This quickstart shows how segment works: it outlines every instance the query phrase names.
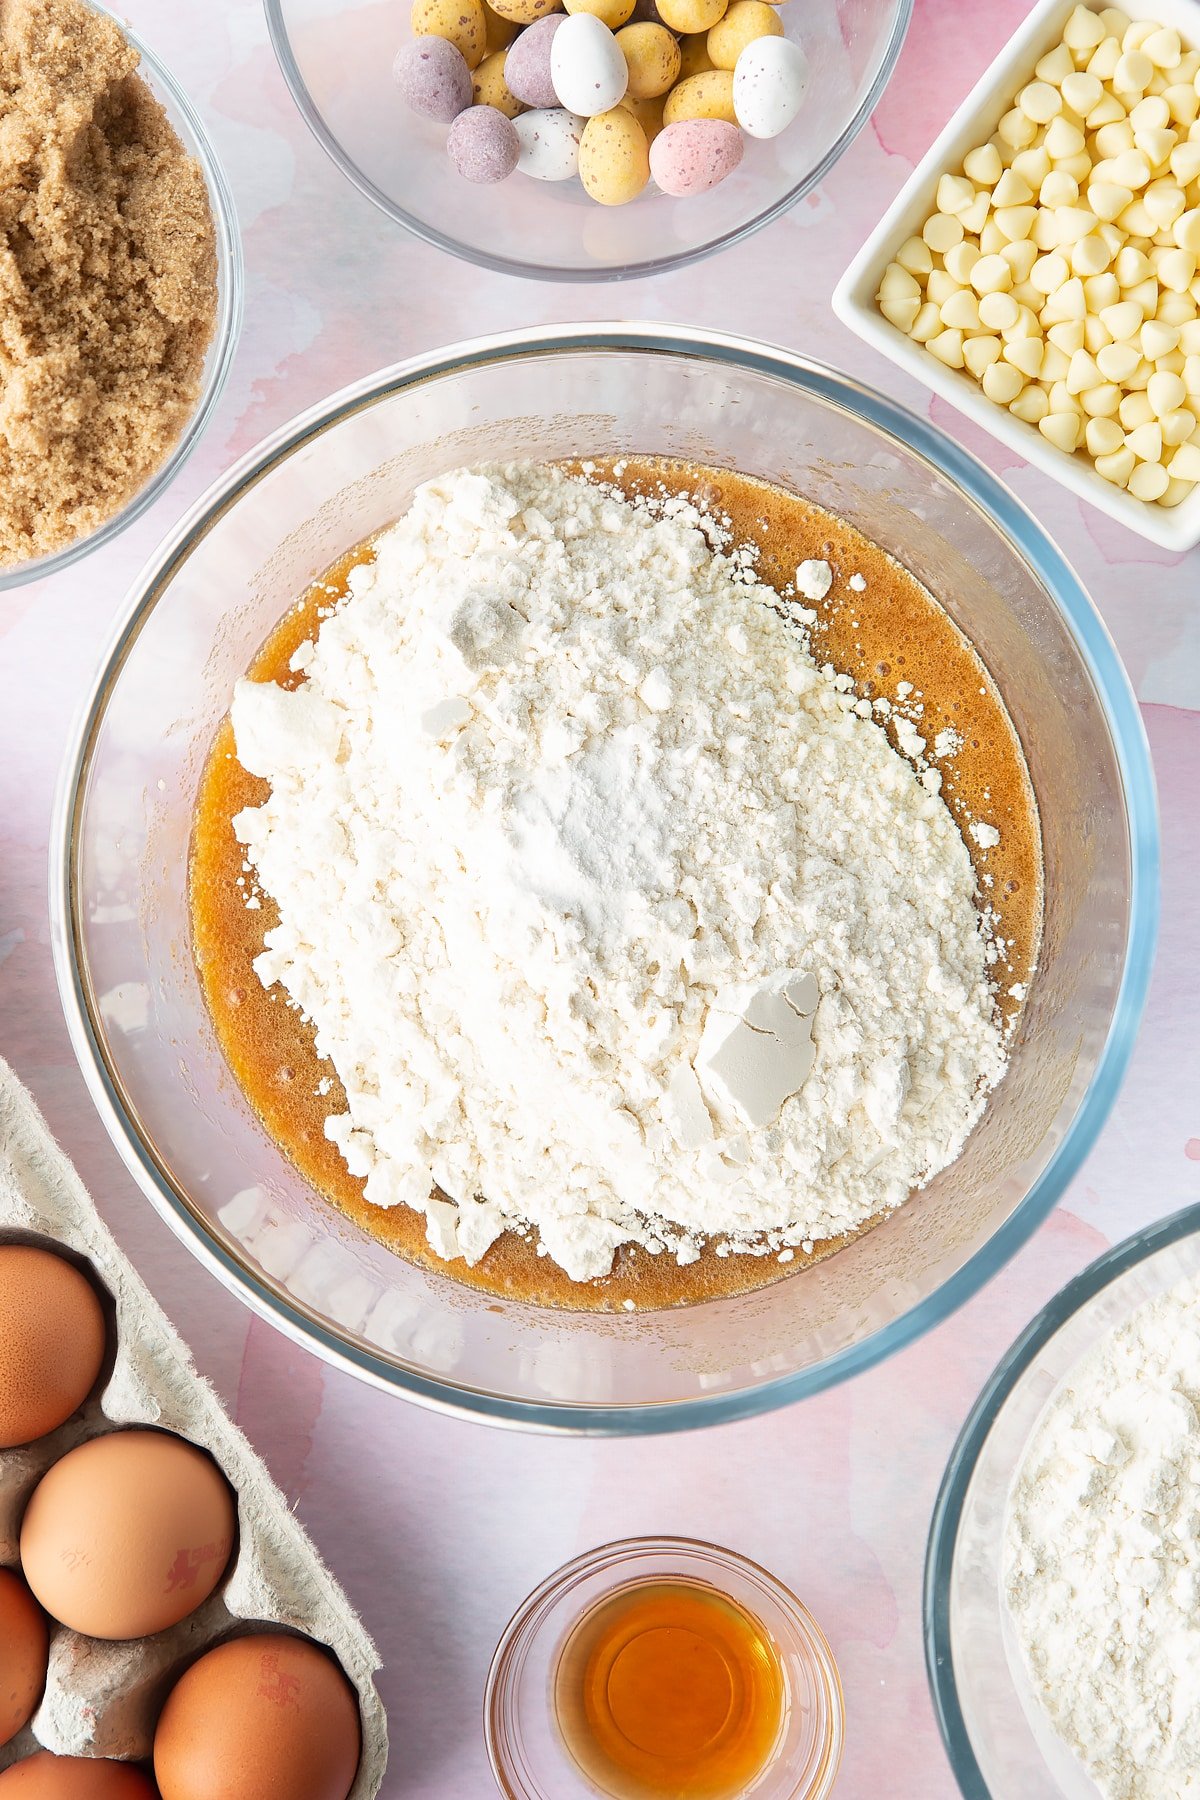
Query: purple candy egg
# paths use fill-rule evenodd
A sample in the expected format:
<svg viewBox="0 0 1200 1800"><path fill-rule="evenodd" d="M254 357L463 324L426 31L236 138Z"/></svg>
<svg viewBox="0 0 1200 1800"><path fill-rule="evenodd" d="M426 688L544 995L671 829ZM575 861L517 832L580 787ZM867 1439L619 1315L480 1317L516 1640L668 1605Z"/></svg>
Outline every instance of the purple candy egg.
<svg viewBox="0 0 1200 1800"><path fill-rule="evenodd" d="M394 79L409 107L424 116L445 123L457 117L472 102L472 78L467 63L458 48L447 40L433 35L424 35L403 46L397 55L393 67Z"/></svg>
<svg viewBox="0 0 1200 1800"><path fill-rule="evenodd" d="M694 119L670 124L656 137L650 147L650 168L653 179L664 193L678 197L692 196L708 190L727 177L742 160L744 145L739 127L722 120Z"/></svg>
<svg viewBox="0 0 1200 1800"><path fill-rule="evenodd" d="M460 113L451 124L447 137L447 152L457 172L468 181L484 184L505 180L516 167L520 149L518 134L512 122L496 108L477 104Z"/></svg>
<svg viewBox="0 0 1200 1800"><path fill-rule="evenodd" d="M555 34L564 22L565 14L559 13L538 20L517 36L507 52L504 67L505 82L515 98L534 108L554 108L558 103L551 76L551 47Z"/></svg>

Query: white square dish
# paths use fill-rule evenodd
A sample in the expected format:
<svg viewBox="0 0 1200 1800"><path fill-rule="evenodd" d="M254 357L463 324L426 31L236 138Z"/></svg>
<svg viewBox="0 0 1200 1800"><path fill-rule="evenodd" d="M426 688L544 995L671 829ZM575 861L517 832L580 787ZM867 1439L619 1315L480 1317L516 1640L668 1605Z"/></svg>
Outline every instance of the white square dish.
<svg viewBox="0 0 1200 1800"><path fill-rule="evenodd" d="M989 400L969 372L950 368L882 316L875 299L884 270L906 238L919 232L934 207L939 178L948 171L958 171L967 152L990 137L1018 90L1033 77L1034 64L1057 43L1077 0L1038 0L1027 19L984 73L925 154L838 283L833 296L834 311L854 332L1040 470L1139 535L1170 551L1185 552L1200 542L1200 485L1173 510L1139 499L1100 476L1083 457L1055 449L1036 428ZM1200 49L1200 0L1115 0L1132 20L1151 20L1176 28L1187 47Z"/></svg>

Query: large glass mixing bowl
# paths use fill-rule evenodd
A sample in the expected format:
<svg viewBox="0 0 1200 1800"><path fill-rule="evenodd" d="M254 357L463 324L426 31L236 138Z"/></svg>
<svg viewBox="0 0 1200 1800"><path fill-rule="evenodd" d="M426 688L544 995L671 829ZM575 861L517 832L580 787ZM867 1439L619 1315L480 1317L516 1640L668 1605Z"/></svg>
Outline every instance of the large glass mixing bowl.
<svg viewBox="0 0 1200 1800"><path fill-rule="evenodd" d="M869 117L898 59L911 14L913 0L805 0L779 9L786 34L803 44L811 69L804 104L793 124L775 140L749 140L739 170L707 194L679 200L649 189L628 206L600 206L590 200L577 180L551 182L515 175L500 185L474 185L459 176L446 155L447 126L410 113L393 82L392 65L401 44L411 39L406 8L385 0L265 0L268 26L279 64L307 125L343 174L388 216L430 243L486 267L517 275L562 281L621 279L679 267L737 242L797 201L823 179Z"/></svg>
<svg viewBox="0 0 1200 1800"><path fill-rule="evenodd" d="M137 582L64 767L51 875L55 965L78 1057L113 1138L143 1190L208 1270L298 1342L382 1387L440 1407L535 1427L617 1433L704 1424L782 1405L868 1365L945 1316L1000 1266L1052 1207L1097 1136L1128 1059L1145 994L1155 932L1158 857L1153 782L1138 710L1112 643L1069 566L1001 483L932 427L843 376L777 349L682 329L591 325L469 342L374 376L300 417L249 455L186 516ZM396 1258L314 1195L262 1129L219 1053L189 952L186 863L197 778L236 679L288 605L329 562L404 511L415 484L459 464L514 457L559 458L625 449L724 464L806 494L861 528L927 583L977 647L1003 694L1024 747L1041 812L1047 896L1044 945L1007 1075L957 1162L896 1214L828 1260L747 1296L636 1316L557 1312L487 1296Z"/></svg>

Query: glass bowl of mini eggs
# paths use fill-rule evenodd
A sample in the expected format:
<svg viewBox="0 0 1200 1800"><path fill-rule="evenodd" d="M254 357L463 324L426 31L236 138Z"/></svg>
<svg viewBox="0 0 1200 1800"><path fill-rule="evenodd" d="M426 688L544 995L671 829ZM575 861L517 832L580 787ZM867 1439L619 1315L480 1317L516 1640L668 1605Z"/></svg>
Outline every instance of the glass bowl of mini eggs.
<svg viewBox="0 0 1200 1800"><path fill-rule="evenodd" d="M269 27L281 68L312 132L345 175L387 215L437 247L501 272L564 282L630 278L681 266L731 245L787 208L823 178L870 115L899 57L913 0L507 0L413 0L410 17L387 0L265 0Z"/></svg>

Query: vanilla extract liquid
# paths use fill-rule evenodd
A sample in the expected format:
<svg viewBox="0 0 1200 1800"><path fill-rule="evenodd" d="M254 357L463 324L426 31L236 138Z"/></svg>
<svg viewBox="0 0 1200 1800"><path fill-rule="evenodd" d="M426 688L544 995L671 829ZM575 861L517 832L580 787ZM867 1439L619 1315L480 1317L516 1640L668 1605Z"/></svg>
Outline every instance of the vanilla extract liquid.
<svg viewBox="0 0 1200 1800"><path fill-rule="evenodd" d="M744 1608L707 1585L673 1578L630 1584L591 1607L573 1628L559 1656L554 1683L554 1711L563 1742L584 1776L613 1800L736 1800L768 1765L779 1743L787 1709L787 1685L777 1649L763 1626Z"/></svg>

